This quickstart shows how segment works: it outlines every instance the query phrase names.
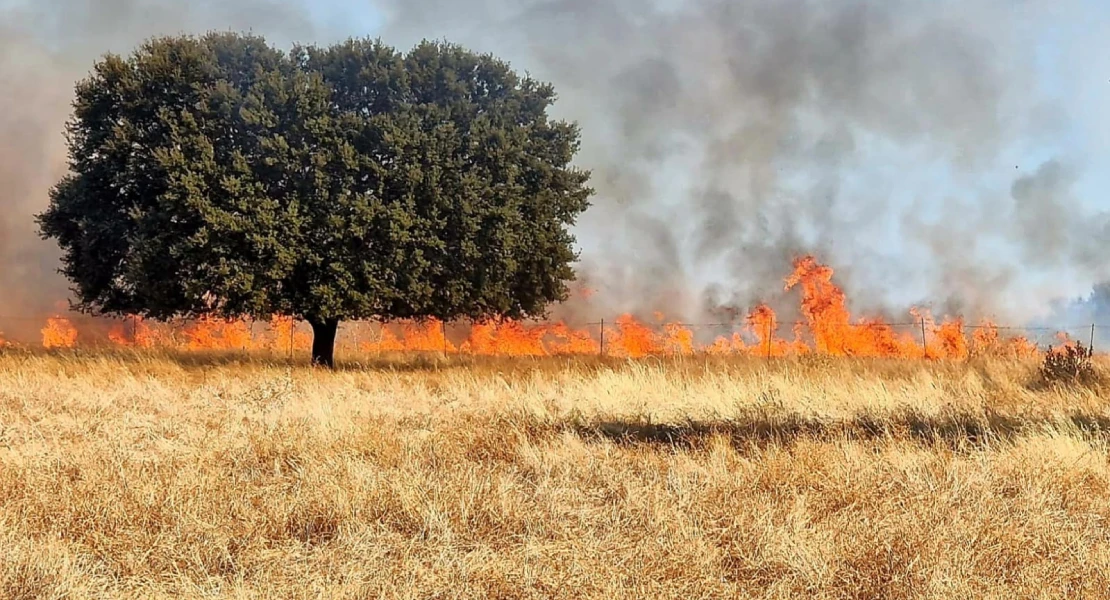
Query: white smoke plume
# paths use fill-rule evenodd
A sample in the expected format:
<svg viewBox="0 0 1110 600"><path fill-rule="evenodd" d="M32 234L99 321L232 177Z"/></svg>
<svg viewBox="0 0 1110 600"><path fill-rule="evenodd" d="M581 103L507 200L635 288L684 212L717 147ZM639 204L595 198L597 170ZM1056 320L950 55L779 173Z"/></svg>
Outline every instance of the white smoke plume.
<svg viewBox="0 0 1110 600"><path fill-rule="evenodd" d="M792 256L810 252L834 266L856 309L904 316L910 303L931 303L935 311L1019 321L1047 314L1051 299L1076 295L1110 275L1102 256L1108 219L1079 183L1098 166L1085 146L1067 142L1075 131L1107 129L1100 106L1105 94L1077 59L1110 55L1094 24L1100 21L1090 0L369 0L349 0L353 23L379 10L383 26L366 32L342 25L322 30L304 1L0 0L0 140L0 314L33 315L54 310L54 302L66 297L66 284L56 273L56 250L38 239L32 219L65 167L63 130L74 83L106 51L126 52L150 35L223 29L255 31L286 48L291 41L328 42L346 36L376 35L404 50L422 38L445 39L496 54L557 87L557 116L578 121L584 130L580 165L593 171L598 197L578 226L584 284L597 290L587 310L576 306L573 315L585 321L627 310L701 321L739 313L756 301L779 301ZM1055 74L1076 84L1052 87L1045 74Z"/></svg>
<svg viewBox="0 0 1110 600"><path fill-rule="evenodd" d="M581 165L594 170L599 197L578 231L584 250L584 269L610 307L669 310L690 318L707 318L718 309L777 299L794 254L811 252L835 266L857 309L905 315L909 303L931 304L935 311L1022 321L1046 309L1049 300L1110 275L1100 255L1108 217L1099 210L1075 201L1071 184L1088 165L1058 140L1084 117L1043 80L1071 64L1070 46L1045 59L1052 36L1094 20L1093 5L1084 1L926 0L380 0L386 39L404 45L423 37L444 38L504 56L557 87L560 114L581 122L585 136ZM1088 57L1096 48L1078 47Z"/></svg>

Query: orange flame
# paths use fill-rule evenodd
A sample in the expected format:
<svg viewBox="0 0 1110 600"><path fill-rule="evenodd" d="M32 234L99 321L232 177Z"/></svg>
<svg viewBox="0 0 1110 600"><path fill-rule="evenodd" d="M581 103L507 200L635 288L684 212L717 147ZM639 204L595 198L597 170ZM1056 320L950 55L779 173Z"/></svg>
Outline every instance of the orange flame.
<svg viewBox="0 0 1110 600"><path fill-rule="evenodd" d="M121 323L117 323L108 333L109 340L114 344L125 347L133 347L147 349L164 344L162 336L141 317L134 316Z"/></svg>
<svg viewBox="0 0 1110 600"><path fill-rule="evenodd" d="M652 354L659 353L660 345L655 333L648 327L640 323L631 315L626 314L619 317L616 321L617 327L615 331L610 329L606 338L612 341L607 345L608 353L614 356L632 358L640 358Z"/></svg>
<svg viewBox="0 0 1110 600"><path fill-rule="evenodd" d="M717 338L714 343L704 349L709 355L717 355L742 354L748 352L749 348L740 333L734 333L730 338L722 336Z"/></svg>
<svg viewBox="0 0 1110 600"><path fill-rule="evenodd" d="M434 319L430 319L422 323L418 322L405 322L398 325L401 331L400 338L388 326L384 325L380 328L378 340L363 342L360 346L363 351L370 352L392 352L397 351L420 352L458 352L458 348L446 338L445 326L442 322Z"/></svg>
<svg viewBox="0 0 1110 600"><path fill-rule="evenodd" d="M969 355L968 343L963 331L963 323L961 319L944 323L935 329L935 342L930 350L930 354L958 360L966 359Z"/></svg>
<svg viewBox="0 0 1110 600"><path fill-rule="evenodd" d="M186 350L242 350L251 349L253 336L251 331L251 327L246 321L238 320L224 320L214 318L204 317L184 330Z"/></svg>
<svg viewBox="0 0 1110 600"><path fill-rule="evenodd" d="M530 328L519 322L507 320L478 323L472 326L469 337L460 347L460 352L483 355L538 356L549 355L542 341L547 332L546 326L539 326Z"/></svg>
<svg viewBox="0 0 1110 600"><path fill-rule="evenodd" d="M785 341L774 338L778 326L776 314L768 305L760 304L747 316L747 324L748 330L757 342L752 348L752 352L767 357L780 357L786 354Z"/></svg>
<svg viewBox="0 0 1110 600"><path fill-rule="evenodd" d="M846 297L842 290L831 282L834 270L819 263L810 255L794 261L795 271L786 281L786 291L800 285L802 289L802 311L814 338L815 352L839 356L888 357L908 357L921 356L924 350L911 334L898 335L889 324L877 319L862 319L853 324L846 306Z"/></svg>
<svg viewBox="0 0 1110 600"><path fill-rule="evenodd" d="M287 353L293 351L303 351L311 348L312 338L308 333L297 329L294 318L278 315L274 315L269 322L270 336L262 345L266 349L275 353ZM253 348L258 348L257 344L252 344Z"/></svg>
<svg viewBox="0 0 1110 600"><path fill-rule="evenodd" d="M546 345L551 354L560 355L591 354L600 354L600 344L591 334L588 330L573 330L564 323L556 323L548 329L552 341Z"/></svg>
<svg viewBox="0 0 1110 600"><path fill-rule="evenodd" d="M68 319L59 316L49 318L45 326L41 329L42 337L42 346L48 349L57 348L73 348L76 344L78 335L78 331Z"/></svg>
<svg viewBox="0 0 1110 600"><path fill-rule="evenodd" d="M399 352L462 353L477 355L534 356L601 354L632 359L654 355L742 355L778 357L815 353L839 356L949 359L960 360L983 354L1024 357L1037 354L1037 346L1023 336L1003 339L997 326L987 320L969 336L962 318L937 323L927 311L912 309L913 324L902 331L880 318L852 319L844 291L833 282L834 270L808 255L794 261L794 270L785 281L785 290L799 289L803 321L792 325L793 339L780 337L783 325L770 305L757 305L746 317L743 329L701 344L691 327L677 323L666 323L662 313L654 313L656 323L646 324L627 314L601 327L574 328L565 323L529 323L505 319L475 323L462 332L457 325L449 327L436 320L398 322L374 326L358 325L356 347L367 353ZM180 332L163 323L148 323L137 316L113 326L106 336L116 345L143 348L165 347L191 350L264 351L283 353L311 348L311 334L290 317L275 316L267 323L205 318L189 324ZM77 342L77 329L64 317L52 317L42 330L44 347L73 347Z"/></svg>
<svg viewBox="0 0 1110 600"><path fill-rule="evenodd" d="M689 355L693 354L695 349L693 332L688 328L679 324L665 324L666 338L666 352L679 355Z"/></svg>

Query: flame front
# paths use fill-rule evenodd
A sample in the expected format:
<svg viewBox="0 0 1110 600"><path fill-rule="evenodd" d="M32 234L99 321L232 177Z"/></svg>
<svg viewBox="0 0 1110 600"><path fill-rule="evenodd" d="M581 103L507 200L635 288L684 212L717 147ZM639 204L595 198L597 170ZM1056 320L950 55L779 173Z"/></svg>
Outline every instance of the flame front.
<svg viewBox="0 0 1110 600"><path fill-rule="evenodd" d="M911 333L897 334L892 326L878 319L862 319L853 324L846 303L846 296L840 288L832 283L833 269L819 263L811 255L795 260L795 270L786 281L786 291L800 286L802 290L802 311L814 340L815 352L837 356L887 357L921 357L924 353L924 349Z"/></svg>
<svg viewBox="0 0 1110 600"><path fill-rule="evenodd" d="M120 346L146 349L169 345L173 342L164 336L162 332L153 327L142 318L134 315L124 323L116 324L108 333L109 340L114 344Z"/></svg>
<svg viewBox="0 0 1110 600"><path fill-rule="evenodd" d="M782 325L772 307L761 303L749 312L740 329L709 342L699 342L694 327L678 323L667 323L661 313L654 314L654 323L646 323L627 313L610 323L576 328L564 323L527 323L504 318L476 323L465 330L434 320L358 326L358 336L352 347L364 353L418 352L508 356L603 355L632 359L655 355L747 355L765 357L795 356L812 353L836 356L963 359L982 354L1024 357L1036 354L1037 346L1024 337L1002 338L999 327L986 320L969 336L962 318L937 323L927 311L912 309L913 327L899 333L892 324L878 318L852 319L844 291L833 282L834 270L808 255L794 261L794 270L785 280L786 291L799 290L802 321L790 327L791 339L780 337ZM311 334L290 317L275 316L267 323L203 318L179 329L135 317L116 325L107 334L108 341L119 346L143 348L173 348L182 350L267 351L278 355L311 348ZM77 344L78 329L64 317L52 317L42 330L42 346L49 348L69 348Z"/></svg>
<svg viewBox="0 0 1110 600"><path fill-rule="evenodd" d="M45 327L41 330L43 347L50 349L55 348L72 348L76 346L78 335L78 331L70 321L63 317L52 317L47 320Z"/></svg>

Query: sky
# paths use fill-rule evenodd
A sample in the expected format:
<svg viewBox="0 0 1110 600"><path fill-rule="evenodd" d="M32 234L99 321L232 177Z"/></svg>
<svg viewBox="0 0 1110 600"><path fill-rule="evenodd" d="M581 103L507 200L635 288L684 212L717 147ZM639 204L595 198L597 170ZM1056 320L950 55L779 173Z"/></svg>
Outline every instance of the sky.
<svg viewBox="0 0 1110 600"><path fill-rule="evenodd" d="M938 64L899 57L900 47L892 43L892 68L920 69L921 76L863 75L859 79L889 103L902 100L893 85L923 86L905 95L918 112L939 114L920 122L935 129L866 122L868 118L843 110L824 114L822 105L801 100L790 117L813 121L812 132L835 129L845 118L854 149L831 161L802 164L789 152L776 153L770 160L777 168L775 191L781 198L754 202L757 209L780 202L797 205L795 210L768 216L771 238L777 226L803 239L799 249L777 240L751 256L764 261L766 254L811 249L842 272L859 308L879 310L919 304L1012 320L1054 318L1053 300L1089 295L1092 285L1110 276L1097 253L1102 247L1082 248L1069 237L1107 240L1104 218L1110 186L1110 43L1110 6L1099 1L893 2L890 14L902 24L876 27L892 37L920 38L920 51L945 54L944 36L915 32L955 20L953 44L983 42L971 51L942 56ZM466 8L452 13L452 2L411 1L412 11L386 5L402 16L400 26L381 25L403 47L419 36L444 37L497 53L555 83L568 103L563 114L584 124L586 167L611 161L599 153L622 154L642 140L630 135L616 143L603 139L616 111L597 95L614 89L567 77L556 60L535 60L542 51L574 53L576 31L589 38L592 22L624 24L581 2L551 2L579 15L564 47L545 48L543 42L515 44L494 24L507 10L503 1L465 2ZM653 198L641 212L653 213L668 226L683 222L698 173L699 139L643 171L656 183ZM744 287L746 277L756 281L756 291L743 294L740 301L752 301L775 280L753 270L729 268L746 257L743 251L704 257L684 251L680 269L689 287ZM613 233L613 211L599 209L579 229L585 255L615 253L609 239L641 235L634 225ZM964 103L944 95L948 81L978 91L958 76L964 59L988 66L994 88ZM828 12L834 16L813 18L816 28L836 22L837 7L870 3L829 1L780 3L809 13ZM1033 177L1045 197L1025 202L1040 207L1028 210L1011 197L1018 178ZM657 246L695 247L701 234L696 229ZM973 135L997 136L997 144L978 147L960 137L961 127ZM627 239L617 244L634 249L628 262L638 269L636 256L655 251ZM567 17L565 11L535 25L537 36ZM653 42L641 43L629 34L631 52L651 52ZM828 186L831 209L819 210L821 186ZM744 175L724 175L728 184L748 185ZM623 49L589 40L583 44L610 52ZM779 27L777 20L755 18L755 26ZM675 10L709 3L675 0ZM754 204L736 193L734 202L749 211ZM740 112L752 95L741 93L734 111ZM681 35L681 26L661 25L660 31ZM740 1L734 4L757 10L764 3ZM1066 210L1070 216L1058 220L1050 206ZM1061 165L1059 182L1045 165ZM996 118L993 129L971 121ZM774 56L756 56L749 60L774 63ZM655 22L628 20L647 30ZM605 209L612 200L599 196L598 204ZM908 119L895 108L891 119ZM617 9L634 3L608 2ZM614 191L602 184L600 196ZM914 4L936 8L915 11ZM939 89L930 94L931 77ZM886 110L880 101L871 110Z"/></svg>
<svg viewBox="0 0 1110 600"><path fill-rule="evenodd" d="M561 97L552 112L583 125L580 165L593 171L598 195L576 229L582 253L581 271L602 289L603 311L660 309L690 319L704 318L716 308L778 299L791 256L812 251L835 268L858 310L898 315L911 305L1014 321L1060 318L1058 300L1085 296L1110 274L1103 250L1110 239L1110 112L1110 5L1094 0L587 0L204 0L0 0L0 73L10 84L0 91L0 135L9 141L0 163L0 253L21 258L0 273L0 286L34 286L60 295L65 286L52 274L55 257L34 237L30 215L45 204L45 191L65 166L61 133L73 84L104 51L125 52L149 35L222 29L253 30L279 46L375 35L404 50L423 38L450 40L500 56L519 69L554 83ZM22 311L42 294L27 294Z"/></svg>

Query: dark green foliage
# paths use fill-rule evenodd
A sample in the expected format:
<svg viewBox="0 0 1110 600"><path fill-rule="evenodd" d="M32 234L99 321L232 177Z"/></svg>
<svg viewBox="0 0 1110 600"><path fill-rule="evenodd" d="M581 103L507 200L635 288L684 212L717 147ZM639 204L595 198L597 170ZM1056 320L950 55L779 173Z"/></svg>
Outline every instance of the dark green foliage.
<svg viewBox="0 0 1110 600"><path fill-rule="evenodd" d="M328 48L298 47L287 54L270 48L262 38L232 34L152 39L129 57L106 56L77 88L74 117L69 125L70 174L53 189L50 207L38 218L44 237L56 239L64 251L64 272L74 283L79 307L90 312L139 314L154 318L211 314L228 317L288 314L321 325L345 319L435 317L440 319L538 316L551 302L563 299L576 257L569 228L589 203L588 173L570 166L580 137L576 125L550 120L545 113L556 97L551 86L518 76L504 62L450 44L424 42L405 55L375 40L352 40Z"/></svg>

